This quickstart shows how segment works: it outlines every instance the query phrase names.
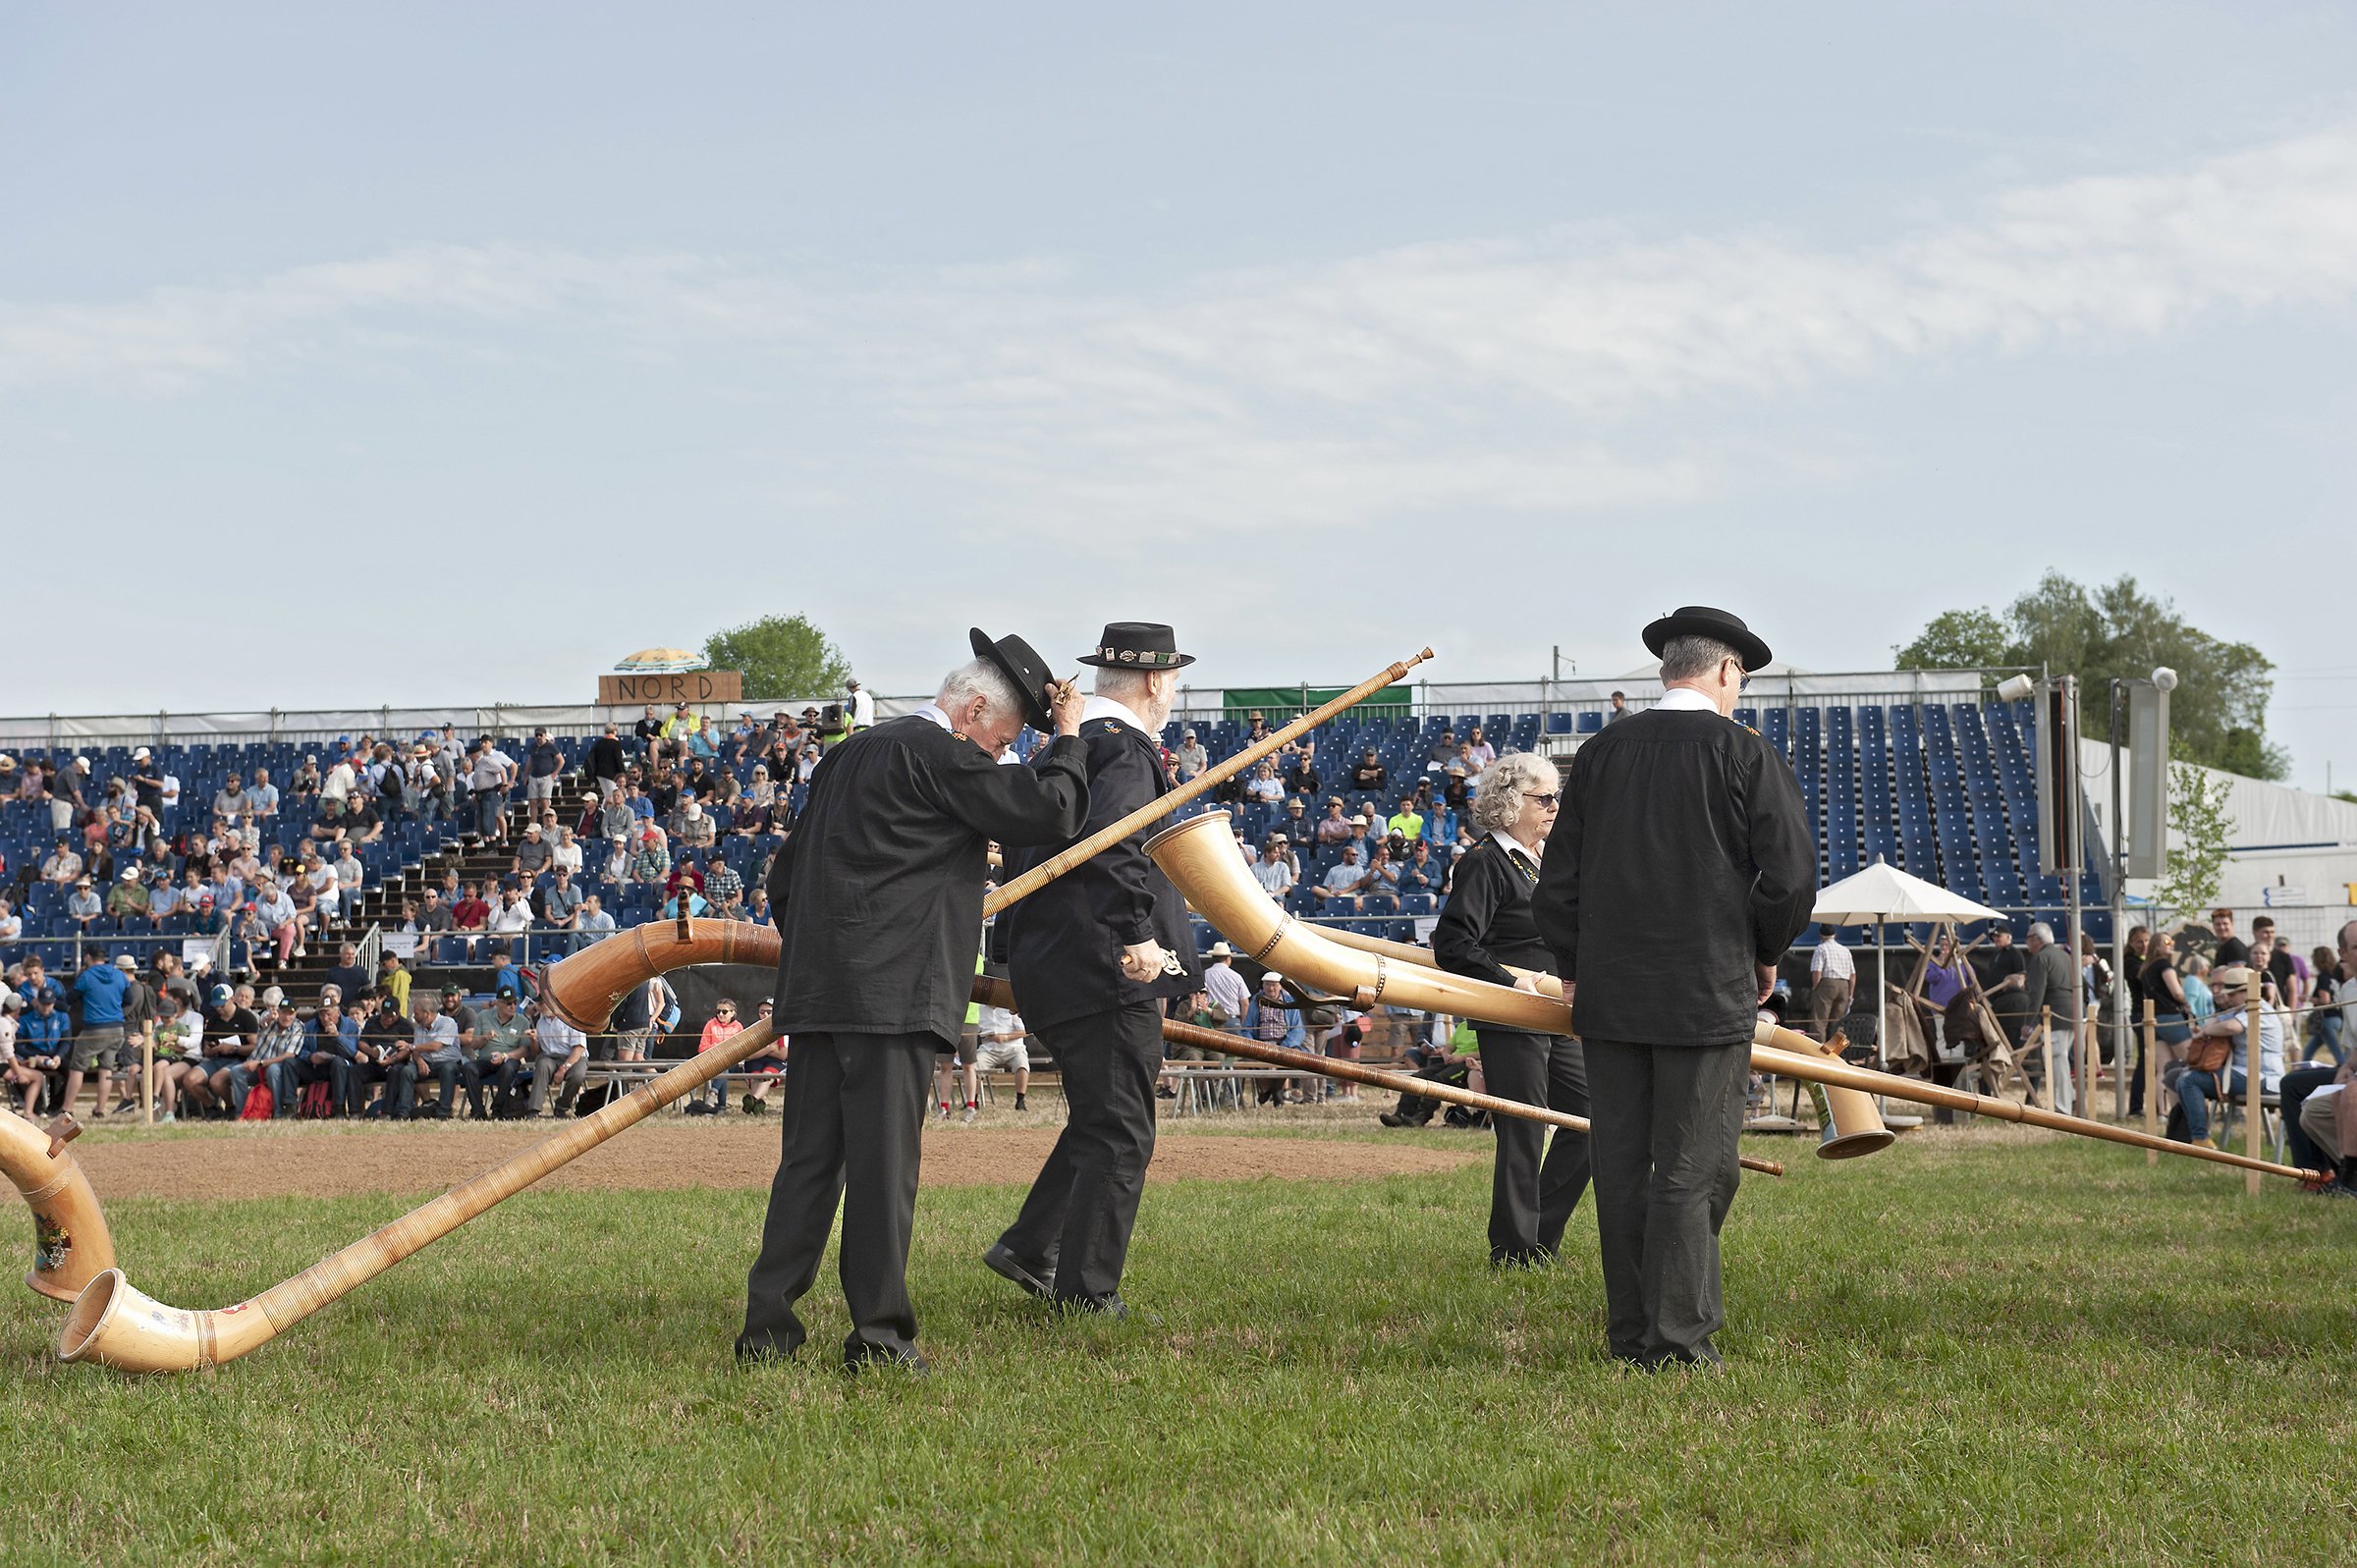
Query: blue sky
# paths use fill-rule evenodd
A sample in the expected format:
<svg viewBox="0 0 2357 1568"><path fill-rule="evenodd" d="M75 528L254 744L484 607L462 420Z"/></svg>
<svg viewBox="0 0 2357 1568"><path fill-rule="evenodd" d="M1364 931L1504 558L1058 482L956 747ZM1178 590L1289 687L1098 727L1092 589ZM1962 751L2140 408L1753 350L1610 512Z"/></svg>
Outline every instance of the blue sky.
<svg viewBox="0 0 2357 1568"><path fill-rule="evenodd" d="M1435 679L1536 676L1556 644L1587 674L1635 666L1642 621L1683 601L1736 607L1804 668L1877 668L1939 608L2005 602L2051 566L2089 579L2130 570L2219 633L2255 640L2283 668L2272 722L2306 784L2357 784L2357 651L2348 612L2357 388L2357 12L2320 7L1014 6L709 8L11 8L0 29L0 503L10 541L11 713L578 698L617 656L778 610L814 614L882 689L924 686L979 622L1076 654L1106 618L1174 621L1210 684L1353 678L1429 639Z"/></svg>

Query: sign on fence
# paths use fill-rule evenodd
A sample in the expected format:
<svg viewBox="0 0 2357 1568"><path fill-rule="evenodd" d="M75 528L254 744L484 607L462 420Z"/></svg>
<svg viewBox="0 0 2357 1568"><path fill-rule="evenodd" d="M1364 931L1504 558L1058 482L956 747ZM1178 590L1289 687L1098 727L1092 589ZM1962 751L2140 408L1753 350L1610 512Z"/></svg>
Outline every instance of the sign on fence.
<svg viewBox="0 0 2357 1568"><path fill-rule="evenodd" d="M2266 887L2262 891L2262 903L2269 907L2286 907L2304 905L2309 901L2304 887L2292 886Z"/></svg>
<svg viewBox="0 0 2357 1568"><path fill-rule="evenodd" d="M598 703L606 706L652 703L664 706L736 703L741 701L742 673L732 671L694 671L688 672L600 676L598 685Z"/></svg>

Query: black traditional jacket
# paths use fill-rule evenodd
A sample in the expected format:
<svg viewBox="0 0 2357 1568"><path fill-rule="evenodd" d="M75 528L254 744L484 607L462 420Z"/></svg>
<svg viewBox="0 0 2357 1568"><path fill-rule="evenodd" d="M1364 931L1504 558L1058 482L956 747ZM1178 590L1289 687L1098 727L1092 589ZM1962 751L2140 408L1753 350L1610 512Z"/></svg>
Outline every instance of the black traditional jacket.
<svg viewBox="0 0 2357 1568"><path fill-rule="evenodd" d="M1532 894L1540 862L1538 858L1516 848L1524 863L1521 868L1495 837L1488 837L1457 858L1450 895L1430 937L1439 967L1450 972L1510 987L1515 979L1507 966L1552 972L1555 959L1540 936L1532 914Z"/></svg>
<svg viewBox="0 0 2357 1568"><path fill-rule="evenodd" d="M1134 1002L1189 994L1200 982L1200 969L1182 896L1142 849L1145 838L1169 824L1166 818L1112 846L1001 915L1011 980L1027 1026L1042 1027ZM1158 745L1144 732L1117 718L1090 718L1080 728L1087 760L1088 805L1086 822L1069 838L1082 838L1170 791ZM1151 939L1179 957L1182 972L1139 983L1123 975L1119 961L1123 947ZM1066 847L1059 843L1009 856L1009 875L1018 874Z"/></svg>
<svg viewBox="0 0 2357 1568"><path fill-rule="evenodd" d="M967 1007L980 933L988 841L1016 846L1069 840L1087 813L1085 751L1073 737L1056 737L1025 767L1002 765L972 742L924 717L909 715L856 733L827 752L811 778L807 804L770 867L768 889L783 942L775 1015L782 1033L932 1033L955 1044Z"/></svg>
<svg viewBox="0 0 2357 1568"><path fill-rule="evenodd" d="M1573 997L1573 1027L1583 1039L1697 1048L1750 1040L1759 995L1755 965L1779 962L1809 918L1818 885L1815 839L1793 772L1759 734L1713 712L1656 708L1610 726L1573 755L1532 907L1536 924Z"/></svg>

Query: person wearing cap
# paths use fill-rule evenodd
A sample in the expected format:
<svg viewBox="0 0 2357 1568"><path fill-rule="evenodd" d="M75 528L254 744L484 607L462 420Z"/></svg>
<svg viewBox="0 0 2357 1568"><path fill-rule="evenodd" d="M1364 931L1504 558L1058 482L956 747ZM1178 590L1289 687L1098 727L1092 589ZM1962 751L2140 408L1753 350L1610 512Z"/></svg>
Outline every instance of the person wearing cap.
<svg viewBox="0 0 2357 1568"><path fill-rule="evenodd" d="M1195 729L1187 728L1182 730L1179 745L1173 754L1174 770L1178 780L1181 784L1191 781L1209 767L1208 751L1201 745Z"/></svg>
<svg viewBox="0 0 2357 1568"><path fill-rule="evenodd" d="M2175 1078L2174 1087L2183 1115L2185 1141L2199 1143L2208 1140L2211 1106L2227 1104L2247 1092L2250 1021L2256 1015L2260 1042L2261 1096L2279 1091L2284 1068L2285 1020L2270 996L2273 988L2261 971L2242 963L2214 969L2209 982L2217 1011L2190 1031L2195 1040L2224 1038L2232 1042L2229 1060L2222 1069L2190 1068Z"/></svg>
<svg viewBox="0 0 2357 1568"><path fill-rule="evenodd" d="M854 731L871 728L875 725L874 699L856 676L849 676L846 682L850 724Z"/></svg>
<svg viewBox="0 0 2357 1568"><path fill-rule="evenodd" d="M1436 961L1443 970L1528 993L1537 990L1527 971L1548 971L1553 960L1532 917L1532 895L1559 813L1560 779L1554 762L1528 753L1513 753L1485 770L1472 810L1483 838L1461 859L1431 938ZM1491 1262L1496 1267L1543 1267L1556 1261L1566 1222L1590 1181L1588 1136L1559 1129L1550 1139L1543 1125L1515 1118L1495 1118L1496 1155L1488 1236ZM1477 1022L1474 1029L1489 1094L1584 1116L1590 1108L1582 1045L1567 1035Z"/></svg>
<svg viewBox="0 0 2357 1568"><path fill-rule="evenodd" d="M86 872L76 880L73 891L66 900L64 913L85 932L93 922L104 914L104 904L94 890L91 876Z"/></svg>
<svg viewBox="0 0 2357 1568"><path fill-rule="evenodd" d="M116 884L110 889L106 898L105 913L119 920L150 917L152 900L148 889L144 886L139 867L135 864L125 866L120 870Z"/></svg>
<svg viewBox="0 0 2357 1568"><path fill-rule="evenodd" d="M481 1088L486 1083L493 1085L496 1096L503 1097L531 1071L533 1025L520 1010L518 988L507 984L497 988L489 1013L475 1015L466 1041L472 1049L472 1087L468 1090L474 1115L479 1119L484 1115Z"/></svg>
<svg viewBox="0 0 2357 1568"><path fill-rule="evenodd" d="M293 1117L299 1102L299 1066L310 1044L310 1032L299 1016L297 1005L275 985L263 993L260 1029L252 1055L230 1071L230 1097L242 1116L251 1088L257 1083L269 1089L273 1117Z"/></svg>
<svg viewBox="0 0 2357 1568"><path fill-rule="evenodd" d="M1315 842L1320 847L1331 847L1349 841L1352 836L1351 824L1341 796L1329 796L1325 805L1325 816L1318 821L1315 828Z"/></svg>
<svg viewBox="0 0 2357 1568"><path fill-rule="evenodd" d="M1082 700L1017 636L993 641L977 628L968 633L975 657L947 676L932 702L834 745L814 773L798 826L772 858L766 881L780 935L776 1025L793 1039L793 1064L782 1098L782 1157L772 1189L735 1354L747 1361L795 1354L807 1332L793 1307L814 1282L840 1206L843 1216L840 1272L852 1325L843 1355L850 1370L881 1362L923 1368L904 1274L913 1219L926 1094L936 1052L959 1042L971 985L990 847L1067 842L1087 813L1086 751L1078 739ZM1056 734L1023 768L998 764L1027 723Z"/></svg>
<svg viewBox="0 0 2357 1568"><path fill-rule="evenodd" d="M1573 756L1530 910L1573 1008L1573 1033L1581 1040L1593 1111L1590 1150L1613 1357L1642 1368L1719 1361L1711 1336L1724 1325L1718 1235L1738 1188L1738 1146L1758 1006L1774 989L1777 965L1809 919L1818 880L1815 838L1793 771L1765 739L1731 718L1748 674L1769 662L1769 647L1731 613L1691 606L1648 624L1643 640L1660 659L1665 697L1649 711L1594 734Z"/></svg>
<svg viewBox="0 0 2357 1568"><path fill-rule="evenodd" d="M71 889L82 879L84 863L82 856L73 849L70 838L62 836L57 838L52 854L44 857L40 865L40 879L60 889Z"/></svg>
<svg viewBox="0 0 2357 1568"><path fill-rule="evenodd" d="M242 1108L242 1101L232 1101L232 1074L252 1055L258 1046L261 1024L252 1008L241 1002L237 988L217 982L209 993L210 1007L203 1020L202 1056L196 1061L194 1072L183 1081L182 1091L196 1100L200 1108L227 1104L233 1115Z"/></svg>
<svg viewBox="0 0 2357 1568"><path fill-rule="evenodd" d="M1251 995L1242 1019L1242 1033L1262 1043L1292 1051L1308 1051L1304 1014L1284 988L1284 976L1276 970L1264 971L1259 988ZM1302 1078L1271 1078L1262 1080L1257 1093L1258 1105L1281 1104L1289 1092L1297 1097Z"/></svg>
<svg viewBox="0 0 2357 1568"><path fill-rule="evenodd" d="M1023 1289L1069 1310L1119 1316L1124 1311L1119 1288L1154 1140L1155 1087L1163 1055L1161 1024L1167 1000L1193 992L1199 967L1183 898L1144 851L1143 829L1057 880L999 918L1009 971L1026 1026L1047 1047L1063 1076L1069 1116L1013 1224L985 1254L986 1265ZM1097 671L1080 726L1088 776L1087 815L1073 838L1105 828L1171 791L1158 741L1190 656L1178 652L1173 627L1157 622L1116 622L1105 625L1097 647L1079 661ZM1050 844L1010 855L1007 874L1019 877L1063 846Z"/></svg>
<svg viewBox="0 0 2357 1568"><path fill-rule="evenodd" d="M28 1120L37 1116L39 1098L54 1077L66 1072L72 1049L70 1037L71 1019L55 986L43 986L27 994L21 988L15 999L23 1009L18 1020L17 1062L30 1077L19 1076L14 1081L25 1090L24 1113Z"/></svg>
<svg viewBox="0 0 2357 1568"><path fill-rule="evenodd" d="M146 806L161 819L164 803L164 786L163 770L156 762L149 748L141 745L133 751L131 784L137 803Z"/></svg>

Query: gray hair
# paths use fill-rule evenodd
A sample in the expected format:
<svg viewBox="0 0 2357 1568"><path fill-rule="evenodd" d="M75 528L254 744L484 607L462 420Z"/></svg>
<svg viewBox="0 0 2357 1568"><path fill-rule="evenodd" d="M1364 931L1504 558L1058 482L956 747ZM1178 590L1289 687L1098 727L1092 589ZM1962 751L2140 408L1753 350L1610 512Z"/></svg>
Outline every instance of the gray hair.
<svg viewBox="0 0 2357 1568"><path fill-rule="evenodd" d="M1693 679L1711 672L1726 658L1741 658L1732 647L1719 640L1700 635L1682 635L1668 639L1662 654L1661 677L1665 682Z"/></svg>
<svg viewBox="0 0 2357 1568"><path fill-rule="evenodd" d="M1525 752L1510 752L1500 757L1481 773L1469 813L1475 830L1484 833L1507 830L1519 818L1527 794L1553 792L1560 788L1560 774L1555 764L1545 757Z"/></svg>
<svg viewBox="0 0 2357 1568"><path fill-rule="evenodd" d="M2055 938L2051 926L2044 922L2033 922L2027 932L2028 939L2035 940L2047 945L2053 945Z"/></svg>
<svg viewBox="0 0 2357 1568"><path fill-rule="evenodd" d="M1092 684L1093 693L1132 706L1128 699L1146 697L1151 692L1153 672L1134 668L1099 667L1095 672Z"/></svg>
<svg viewBox="0 0 2357 1568"><path fill-rule="evenodd" d="M985 700L985 718L1026 713L1028 707L1014 684L996 664L989 660L977 657L954 670L945 676L935 699L937 704L953 715L975 696Z"/></svg>

